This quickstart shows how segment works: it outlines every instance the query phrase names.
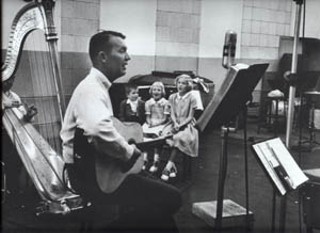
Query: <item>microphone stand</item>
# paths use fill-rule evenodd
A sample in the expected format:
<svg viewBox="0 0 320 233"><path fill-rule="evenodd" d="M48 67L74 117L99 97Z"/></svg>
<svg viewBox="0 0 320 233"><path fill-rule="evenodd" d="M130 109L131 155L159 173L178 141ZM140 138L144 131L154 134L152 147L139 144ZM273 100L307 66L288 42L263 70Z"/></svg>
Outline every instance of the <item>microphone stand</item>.
<svg viewBox="0 0 320 233"><path fill-rule="evenodd" d="M196 127L203 132L205 128L210 129L214 129L218 126L223 126L221 130L221 143L220 162L218 182L217 197L217 201L210 201L193 203L192 209L192 213L201 218L217 230L220 231L222 227L245 228L249 231L253 224L253 213L248 210L248 196L246 205L247 209L229 199L224 199L224 188L227 171L227 154L228 134L236 129L230 128L230 123L233 119L232 118L241 112L249 100L249 95L251 95L255 87L265 72L269 64L258 64L242 66L230 66L221 87L213 99L209 103L207 107L198 120ZM248 175L245 173L246 190L248 194ZM246 142L245 144L245 163L247 163L246 154L247 153ZM244 136L246 139L246 130ZM248 169L246 164L245 169Z"/></svg>
<svg viewBox="0 0 320 233"><path fill-rule="evenodd" d="M297 54L299 39L301 11L302 7L301 6L303 2L303 0L294 0L296 3L296 9L294 33L293 54L292 54L291 75L294 76L297 72L298 58L298 54ZM287 148L290 148L290 142L292 130L293 121L294 113L294 102L296 90L296 87L292 84L291 84L289 89L288 110L288 116L286 128L286 144Z"/></svg>
<svg viewBox="0 0 320 233"><path fill-rule="evenodd" d="M294 30L294 37L293 50L292 59L291 70L291 74L297 74L298 56L297 52L299 40L300 25L301 17L301 12L302 8L303 0L294 0L296 3L295 21ZM289 94L288 111L288 115L286 131L286 144L287 148L290 148L290 139L292 131L293 120L294 112L294 101L296 90L295 86L291 85L290 84ZM285 232L286 218L286 209L287 205L286 201L287 197L283 196L280 201L280 212L279 231L283 233Z"/></svg>

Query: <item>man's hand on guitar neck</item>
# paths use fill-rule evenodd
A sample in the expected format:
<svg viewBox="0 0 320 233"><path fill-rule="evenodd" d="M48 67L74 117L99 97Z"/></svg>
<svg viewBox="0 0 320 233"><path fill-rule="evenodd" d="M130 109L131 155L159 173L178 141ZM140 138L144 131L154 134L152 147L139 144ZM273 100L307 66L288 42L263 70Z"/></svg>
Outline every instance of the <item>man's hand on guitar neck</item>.
<svg viewBox="0 0 320 233"><path fill-rule="evenodd" d="M121 167L121 171L125 173L126 172L127 172L133 167L137 160L142 154L142 152L133 144L132 144L134 147L134 151L130 159L126 162L122 163Z"/></svg>

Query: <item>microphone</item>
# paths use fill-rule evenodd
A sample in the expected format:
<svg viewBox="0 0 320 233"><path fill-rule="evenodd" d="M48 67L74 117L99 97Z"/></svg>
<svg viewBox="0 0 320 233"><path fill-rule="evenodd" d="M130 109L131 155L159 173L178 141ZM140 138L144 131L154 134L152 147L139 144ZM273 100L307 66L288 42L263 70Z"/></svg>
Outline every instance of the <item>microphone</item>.
<svg viewBox="0 0 320 233"><path fill-rule="evenodd" d="M225 35L225 40L223 48L223 52L222 65L224 68L229 68L230 66L235 64L235 55L236 49L237 35L234 31L230 30L228 30Z"/></svg>

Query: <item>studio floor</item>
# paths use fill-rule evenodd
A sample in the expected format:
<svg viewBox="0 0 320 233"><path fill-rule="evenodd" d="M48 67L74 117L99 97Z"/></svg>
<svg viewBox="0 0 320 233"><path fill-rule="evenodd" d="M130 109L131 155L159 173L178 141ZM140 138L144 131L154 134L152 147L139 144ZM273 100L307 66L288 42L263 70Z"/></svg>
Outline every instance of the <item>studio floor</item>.
<svg viewBox="0 0 320 233"><path fill-rule="evenodd" d="M249 118L247 127L248 147L248 171L249 183L248 181L249 192L247 196L245 191L245 164L243 130L239 130L234 133L230 133L227 147L228 151L228 166L224 194L224 199L230 199L242 206L246 206L246 196L249 201L249 210L253 212L254 221L250 232L271 232L272 222L272 213L273 187L262 168L258 162L250 148L251 143L275 137L272 130L265 129L261 129L259 135L257 132L257 118ZM199 233L216 232L218 231L206 224L203 220L192 214L192 207L193 203L212 201L217 199L217 194L221 141L220 130L214 130L201 135L200 140L199 158L193 159L191 166L192 170L190 177L184 180L181 179L181 175L172 183L180 188L183 194L183 206L175 217L179 229L181 233ZM11 232L9 228L16 228L18 225L20 230L15 232L27 232L22 230L27 222L26 215L21 213L28 207L26 196L21 199L7 200L2 210L2 224L7 227L4 233ZM303 209L299 203L299 191L292 191L287 196L287 201L285 231L289 233L307 232L306 231L302 216ZM307 150L303 150L300 155L296 149L290 151L294 158L299 164L302 169L320 168L320 145L314 144ZM280 206L279 197L277 197L275 219L275 228L278 229L279 225L279 214ZM222 226L222 232L246 232L245 228L238 227L232 228L226 228ZM298 145L299 139L299 129L294 129L292 136L293 143ZM302 130L303 141L309 141L309 134L307 129ZM279 132L278 136L285 140L285 132L279 128ZM43 230L27 231L30 232L49 232L49 230ZM315 140L320 140L320 134L318 130ZM304 147L309 143L303 143ZM14 215L11 211L17 211ZM320 230L315 230L316 233L320 232Z"/></svg>
<svg viewBox="0 0 320 233"><path fill-rule="evenodd" d="M217 130L201 136L200 144L200 156L194 161L191 184L184 192L184 204L177 216L177 221L182 233L189 233L214 232L213 228L208 226L205 222L192 214L192 203L212 201L217 199L217 194L221 140L220 131ZM251 143L269 139L275 136L272 130L261 128L259 135L257 132L257 118L249 118L247 127L248 147L248 157L249 197L249 210L253 212L254 219L252 232L272 232L272 214L273 186L250 148ZM245 160L244 151L243 130L239 130L235 133L230 133L228 143L228 166L224 194L224 199L230 199L242 206L246 206L245 177ZM309 131L306 129L302 129L302 150L301 154L296 150L289 150L302 169L311 169L320 167L320 145L307 143L309 139ZM292 233L301 231L305 233L305 228L302 217L302 208L299 204L299 191L292 191L287 196L287 205L286 214L285 231ZM280 198L276 197L275 230L279 229ZM299 128L293 130L292 139L292 145L299 145ZM245 232L245 229L235 228L222 228L224 232ZM278 128L278 135L285 143L285 129ZM317 131L315 140L320 140L320 135Z"/></svg>

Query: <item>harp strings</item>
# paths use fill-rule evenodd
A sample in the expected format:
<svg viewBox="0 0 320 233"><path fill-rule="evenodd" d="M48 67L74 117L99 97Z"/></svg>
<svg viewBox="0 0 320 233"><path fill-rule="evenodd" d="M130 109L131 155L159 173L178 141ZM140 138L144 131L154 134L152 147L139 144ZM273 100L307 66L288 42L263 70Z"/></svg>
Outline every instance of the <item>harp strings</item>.
<svg viewBox="0 0 320 233"><path fill-rule="evenodd" d="M61 153L61 146L59 136L59 130L61 126L58 119L58 104L55 92L55 86L53 73L53 69L49 52L48 44L45 40L45 37L42 31L36 31L31 33L27 41L30 48L28 51L29 62L31 77L31 81L33 92L32 96L33 100L32 101L38 110L37 118L35 122L35 125L39 132L48 142L52 146L56 152Z"/></svg>

